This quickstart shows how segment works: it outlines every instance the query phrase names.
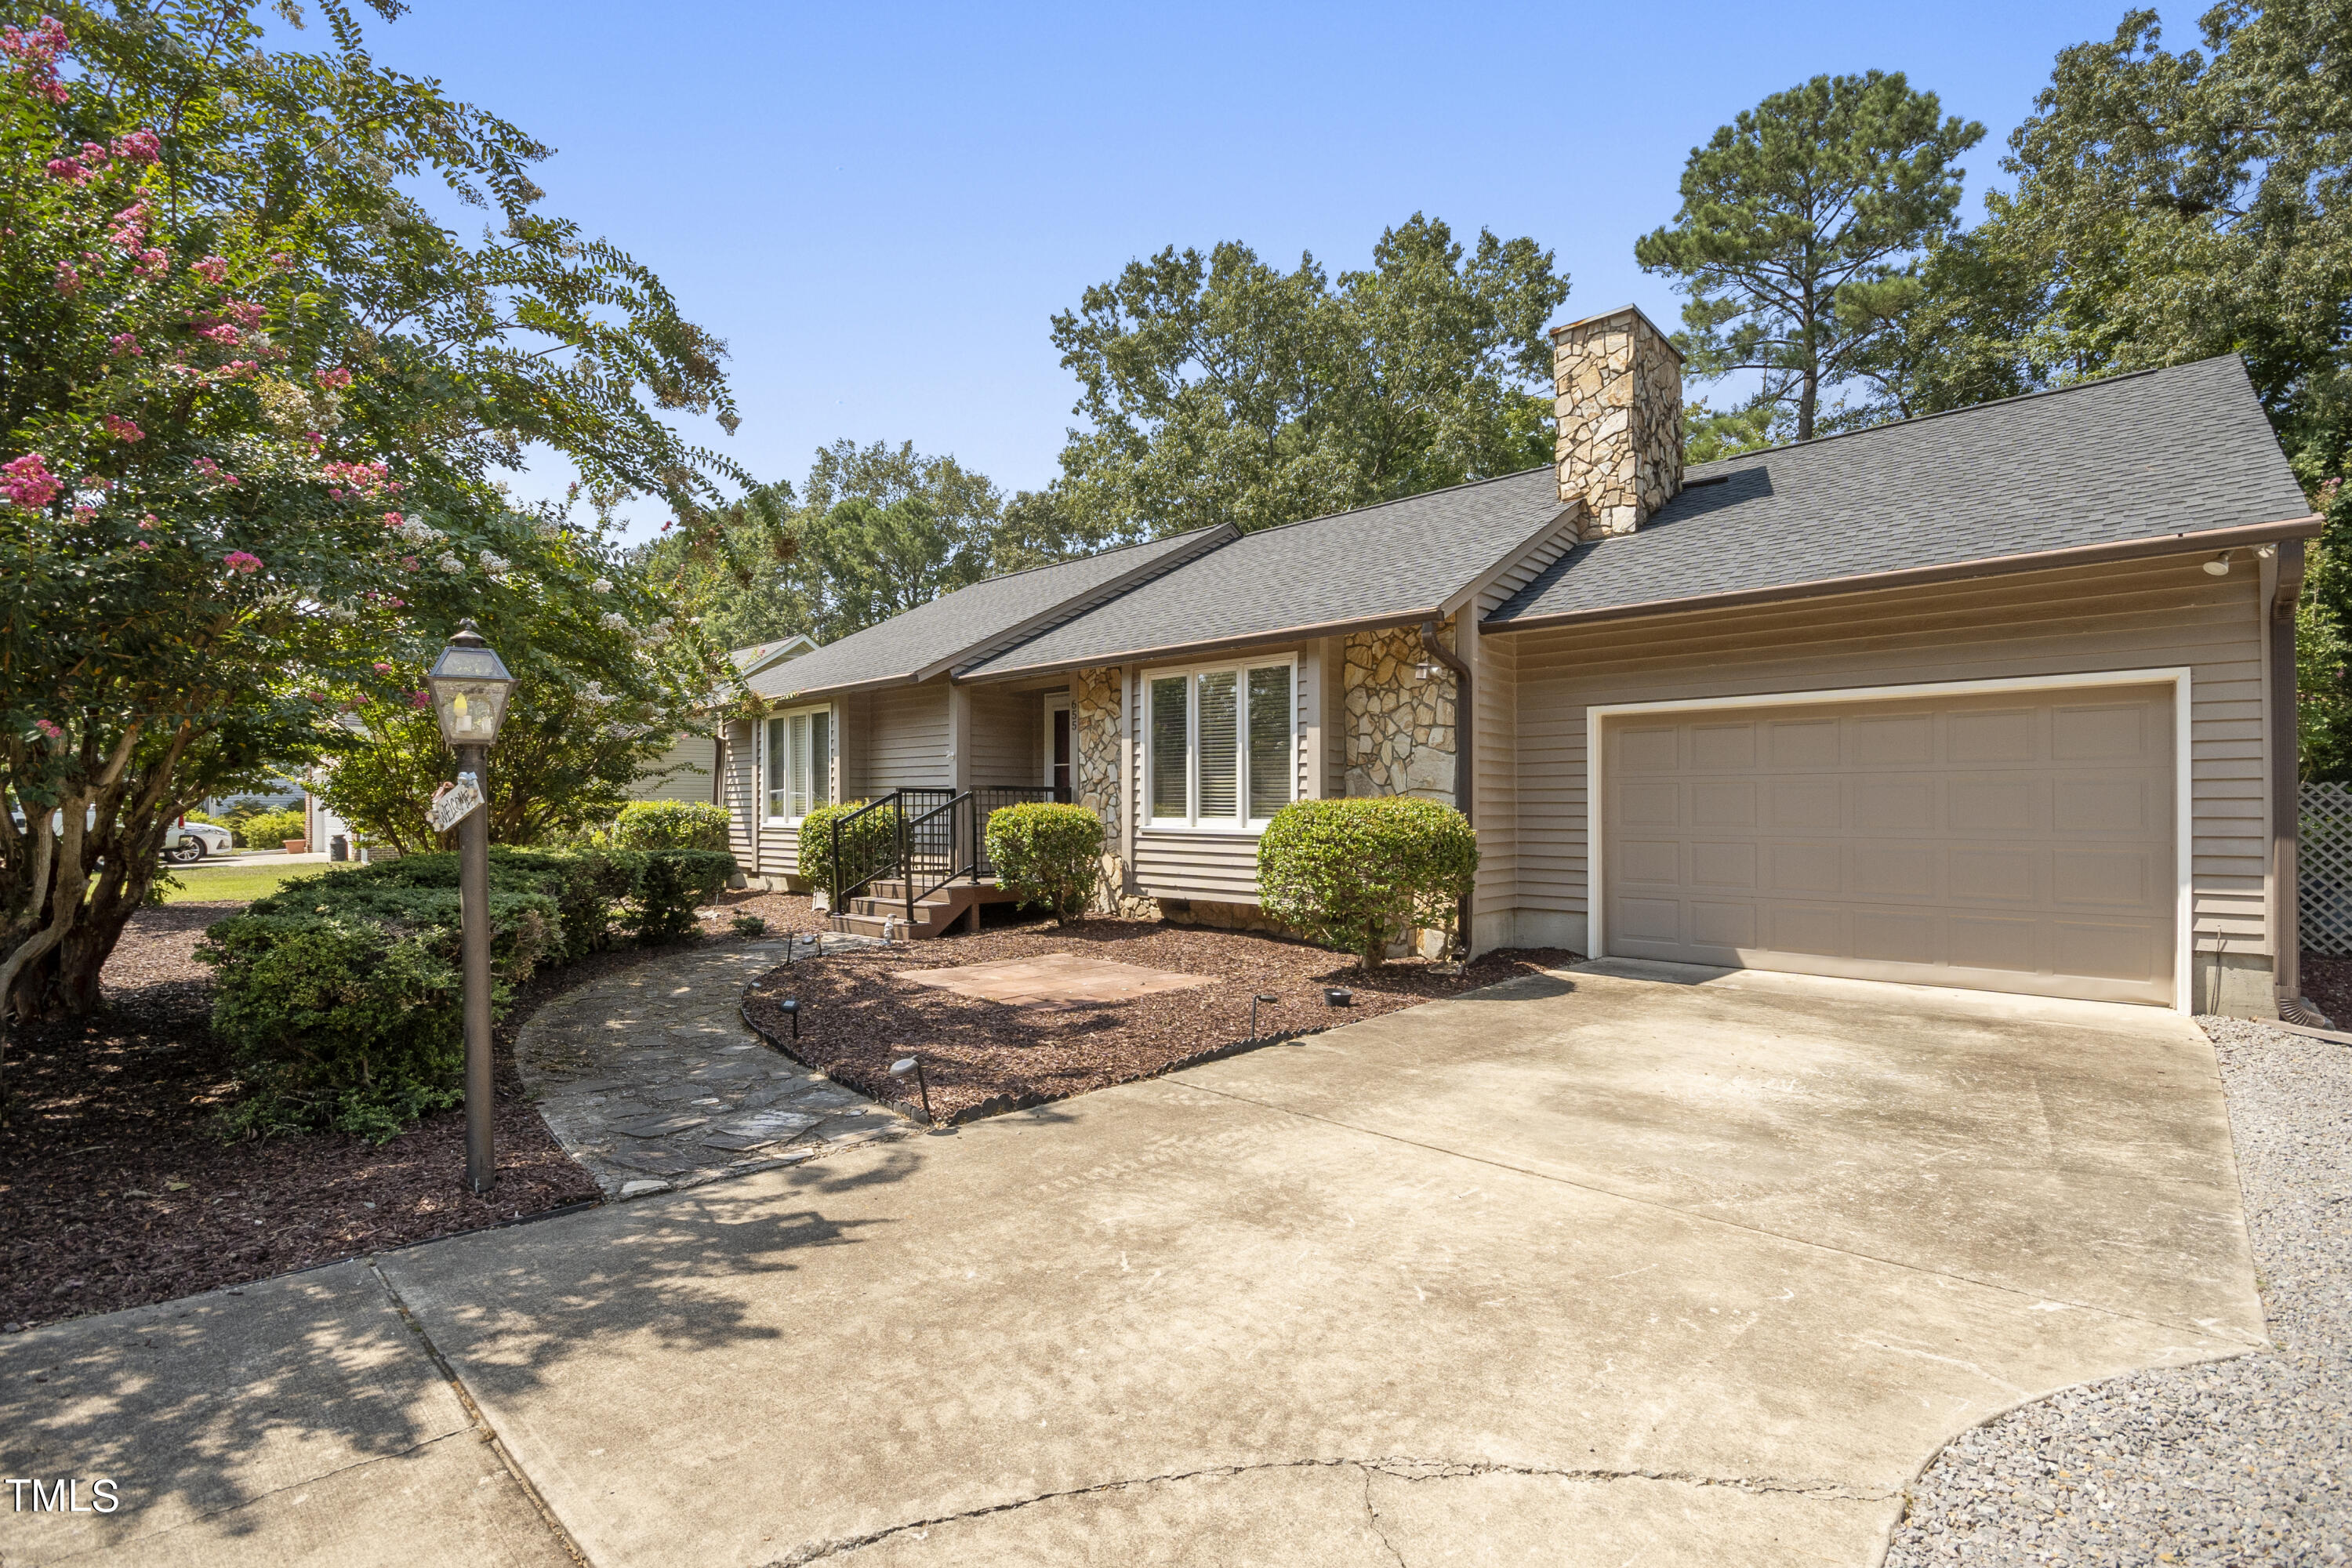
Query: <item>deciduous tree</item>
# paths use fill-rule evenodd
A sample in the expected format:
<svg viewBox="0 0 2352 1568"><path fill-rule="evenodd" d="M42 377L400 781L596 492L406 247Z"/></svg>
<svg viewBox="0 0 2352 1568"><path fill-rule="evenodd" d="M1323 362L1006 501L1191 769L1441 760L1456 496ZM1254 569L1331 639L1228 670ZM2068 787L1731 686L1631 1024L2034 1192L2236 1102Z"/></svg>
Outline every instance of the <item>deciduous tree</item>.
<svg viewBox="0 0 2352 1568"><path fill-rule="evenodd" d="M541 213L527 170L546 150L508 122L372 61L352 12L329 0L324 53L272 50L243 5L77 5L0 37L0 1008L19 1020L92 1008L100 967L154 878L163 826L194 803L320 752L342 703L409 686L414 656L468 614L501 626L514 605L575 628L567 654L608 637L612 657L630 660L662 605L617 576L603 537L517 510L490 477L538 445L568 457L594 495L657 494L695 529L740 476L674 432L665 410L732 418L715 340L682 318L656 279L618 250ZM436 221L403 187L429 181L484 213L488 230L470 240ZM533 679L530 648L503 649Z"/></svg>

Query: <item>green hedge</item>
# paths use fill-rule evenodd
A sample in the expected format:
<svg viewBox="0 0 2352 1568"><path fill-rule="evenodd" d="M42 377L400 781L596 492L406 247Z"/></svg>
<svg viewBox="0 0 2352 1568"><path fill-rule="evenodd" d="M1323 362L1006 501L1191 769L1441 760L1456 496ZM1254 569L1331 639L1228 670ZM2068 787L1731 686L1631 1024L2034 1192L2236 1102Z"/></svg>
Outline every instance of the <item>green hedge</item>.
<svg viewBox="0 0 2352 1568"><path fill-rule="evenodd" d="M1261 909L1322 944L1357 954L1367 968L1379 966L1389 946L1419 926L1454 930L1456 903L1473 886L1478 863L1477 837L1464 815L1448 805L1405 796L1303 801L1277 811L1258 841L1258 880Z"/></svg>
<svg viewBox="0 0 2352 1568"><path fill-rule="evenodd" d="M309 829L306 813L298 807L284 810L259 812L248 816L232 828L233 840L244 847L278 848L287 840L305 837Z"/></svg>
<svg viewBox="0 0 2352 1568"><path fill-rule="evenodd" d="M230 1047L247 1092L227 1119L230 1131L247 1134L328 1128L387 1140L427 1110L458 1102L463 1057L457 856L445 851L299 879L209 929L199 955L217 969L213 1027ZM714 895L736 868L731 856L706 851L558 851L492 849L489 901L495 1011L502 1010L510 987L539 971L614 945L621 931L654 942L690 929L696 905Z"/></svg>
<svg viewBox="0 0 2352 1568"><path fill-rule="evenodd" d="M820 806L809 812L798 829L798 875L813 888L825 889L830 897L835 887L833 850L832 823L852 816L869 803L860 800ZM869 868L894 854L899 825L896 807L887 807L862 816L844 832L844 853L854 868Z"/></svg>
<svg viewBox="0 0 2352 1568"><path fill-rule="evenodd" d="M712 802L661 801L634 801L623 806L614 824L610 837L614 847L640 850L700 850L724 852L729 848L730 813Z"/></svg>
<svg viewBox="0 0 2352 1568"><path fill-rule="evenodd" d="M1024 802L991 812L983 830L987 854L995 869L999 887L1020 894L1023 906L1041 905L1064 922L1082 917L1093 898L1100 877L1104 830L1100 818L1085 805Z"/></svg>

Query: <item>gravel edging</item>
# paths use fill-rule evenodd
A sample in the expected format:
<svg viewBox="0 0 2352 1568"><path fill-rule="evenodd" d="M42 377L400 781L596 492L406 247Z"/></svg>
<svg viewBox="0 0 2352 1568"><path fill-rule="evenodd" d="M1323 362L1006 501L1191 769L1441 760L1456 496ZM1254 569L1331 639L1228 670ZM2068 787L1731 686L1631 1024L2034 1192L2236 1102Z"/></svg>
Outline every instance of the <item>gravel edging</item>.
<svg viewBox="0 0 2352 1568"><path fill-rule="evenodd" d="M2073 1389L2009 1412L1955 1438L1921 1472L1884 1561L1891 1568L1929 1564L2326 1564L2352 1563L2352 1047L2231 1018L2199 1018L2216 1047L2272 1348L2223 1361L2146 1372Z"/></svg>

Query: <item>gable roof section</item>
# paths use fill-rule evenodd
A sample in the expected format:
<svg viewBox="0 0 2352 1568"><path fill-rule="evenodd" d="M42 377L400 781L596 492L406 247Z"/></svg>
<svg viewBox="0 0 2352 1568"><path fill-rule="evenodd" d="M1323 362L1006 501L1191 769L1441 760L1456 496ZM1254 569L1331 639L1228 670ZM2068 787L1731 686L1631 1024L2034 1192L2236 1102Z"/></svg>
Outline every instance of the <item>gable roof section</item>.
<svg viewBox="0 0 2352 1568"><path fill-rule="evenodd" d="M1202 530L987 580L946 595L782 664L753 672L744 683L752 692L770 698L827 692L917 680L940 672L960 659L981 657L1013 637L1189 558L1234 532L1225 528Z"/></svg>
<svg viewBox="0 0 2352 1568"><path fill-rule="evenodd" d="M1150 580L992 657L959 668L959 676L985 679L1058 668L1114 663L1197 648L1434 617L1464 591L1553 526L1563 511L1553 470L1548 467L1242 535L1174 571Z"/></svg>
<svg viewBox="0 0 2352 1568"><path fill-rule="evenodd" d="M748 676L780 661L814 650L818 645L805 634L795 634L790 637L731 650L728 657L740 677Z"/></svg>
<svg viewBox="0 0 2352 1568"><path fill-rule="evenodd" d="M1579 545L1482 623L1489 632L1874 585L1887 574L1962 575L1973 563L1999 572L2001 561L2065 551L2094 557L2102 548L2305 519L2309 508L2279 448L2240 359L2233 355L2093 382L1693 467L1682 492L1634 533Z"/></svg>

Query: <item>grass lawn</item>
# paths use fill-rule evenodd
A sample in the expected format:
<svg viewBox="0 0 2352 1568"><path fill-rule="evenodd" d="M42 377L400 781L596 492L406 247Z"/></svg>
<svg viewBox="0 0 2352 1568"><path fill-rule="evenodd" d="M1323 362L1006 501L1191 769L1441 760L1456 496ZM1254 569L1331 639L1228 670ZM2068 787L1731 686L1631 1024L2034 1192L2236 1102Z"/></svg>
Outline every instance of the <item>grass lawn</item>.
<svg viewBox="0 0 2352 1568"><path fill-rule="evenodd" d="M182 886L165 892L164 902L209 901L247 902L275 892L283 882L294 877L335 871L345 868L331 863L263 861L256 863L166 868Z"/></svg>

